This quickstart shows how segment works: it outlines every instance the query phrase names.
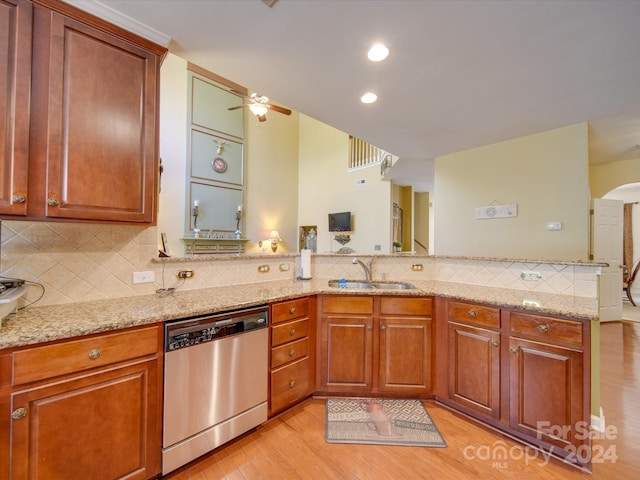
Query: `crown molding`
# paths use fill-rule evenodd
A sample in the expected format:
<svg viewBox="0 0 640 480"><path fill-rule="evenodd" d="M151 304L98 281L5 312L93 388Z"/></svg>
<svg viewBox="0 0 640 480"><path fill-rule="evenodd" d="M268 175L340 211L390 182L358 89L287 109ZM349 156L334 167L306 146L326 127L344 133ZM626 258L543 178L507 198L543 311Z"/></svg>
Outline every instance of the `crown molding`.
<svg viewBox="0 0 640 480"><path fill-rule="evenodd" d="M169 44L172 39L171 37L140 22L122 13L117 11L101 2L94 0L64 0L64 2L116 25L151 41L168 49Z"/></svg>

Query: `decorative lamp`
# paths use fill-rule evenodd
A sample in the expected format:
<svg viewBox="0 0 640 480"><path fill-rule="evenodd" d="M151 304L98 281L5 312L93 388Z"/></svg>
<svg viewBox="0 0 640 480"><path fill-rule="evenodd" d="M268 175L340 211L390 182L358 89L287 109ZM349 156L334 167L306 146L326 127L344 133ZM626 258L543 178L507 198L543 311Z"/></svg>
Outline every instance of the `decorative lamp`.
<svg viewBox="0 0 640 480"><path fill-rule="evenodd" d="M276 253L278 246L278 242L282 240L281 239L277 230L272 230L270 234L269 240L270 240L272 252Z"/></svg>

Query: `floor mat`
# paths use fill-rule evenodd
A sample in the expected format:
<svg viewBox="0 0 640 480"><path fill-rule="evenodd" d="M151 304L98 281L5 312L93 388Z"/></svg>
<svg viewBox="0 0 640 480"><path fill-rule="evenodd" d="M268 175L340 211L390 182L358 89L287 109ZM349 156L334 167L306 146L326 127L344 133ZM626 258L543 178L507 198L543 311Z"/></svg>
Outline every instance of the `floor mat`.
<svg viewBox="0 0 640 480"><path fill-rule="evenodd" d="M354 443L415 446L446 447L446 443L420 400L414 399L383 399L361 398L331 398L326 400L326 442L331 443Z"/></svg>

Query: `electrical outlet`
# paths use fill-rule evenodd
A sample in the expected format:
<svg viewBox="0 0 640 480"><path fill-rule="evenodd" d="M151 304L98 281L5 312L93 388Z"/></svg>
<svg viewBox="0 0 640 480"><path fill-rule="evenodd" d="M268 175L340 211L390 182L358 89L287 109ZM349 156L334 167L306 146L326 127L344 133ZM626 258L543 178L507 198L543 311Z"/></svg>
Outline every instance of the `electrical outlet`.
<svg viewBox="0 0 640 480"><path fill-rule="evenodd" d="M547 222L546 227L547 230L550 231L558 231L562 230L562 222Z"/></svg>
<svg viewBox="0 0 640 480"><path fill-rule="evenodd" d="M413 264L411 267L412 271L423 271L423 264Z"/></svg>
<svg viewBox="0 0 640 480"><path fill-rule="evenodd" d="M542 279L542 275L540 273L536 272L522 272L521 275L521 279L525 281L537 281Z"/></svg>
<svg viewBox="0 0 640 480"><path fill-rule="evenodd" d="M258 272L261 273L267 273L271 270L270 269L269 265L259 265L258 268Z"/></svg>
<svg viewBox="0 0 640 480"><path fill-rule="evenodd" d="M133 284L152 283L154 282L154 272L152 271L143 271L141 272L133 272L133 276L132 280Z"/></svg>
<svg viewBox="0 0 640 480"><path fill-rule="evenodd" d="M194 274L193 270L179 270L177 274L177 278L182 279L189 279L193 277L195 275Z"/></svg>

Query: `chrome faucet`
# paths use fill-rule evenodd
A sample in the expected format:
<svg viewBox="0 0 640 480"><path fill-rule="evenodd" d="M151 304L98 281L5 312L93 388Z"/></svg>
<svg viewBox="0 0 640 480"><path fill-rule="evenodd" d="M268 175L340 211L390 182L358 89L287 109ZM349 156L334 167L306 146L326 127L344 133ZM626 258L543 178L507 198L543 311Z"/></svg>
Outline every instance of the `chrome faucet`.
<svg viewBox="0 0 640 480"><path fill-rule="evenodd" d="M356 257L352 259L352 264L360 264L360 265L363 269L365 273L365 277L366 281L371 281L372 279L372 265L376 257L372 257L372 259L366 264L362 261Z"/></svg>

